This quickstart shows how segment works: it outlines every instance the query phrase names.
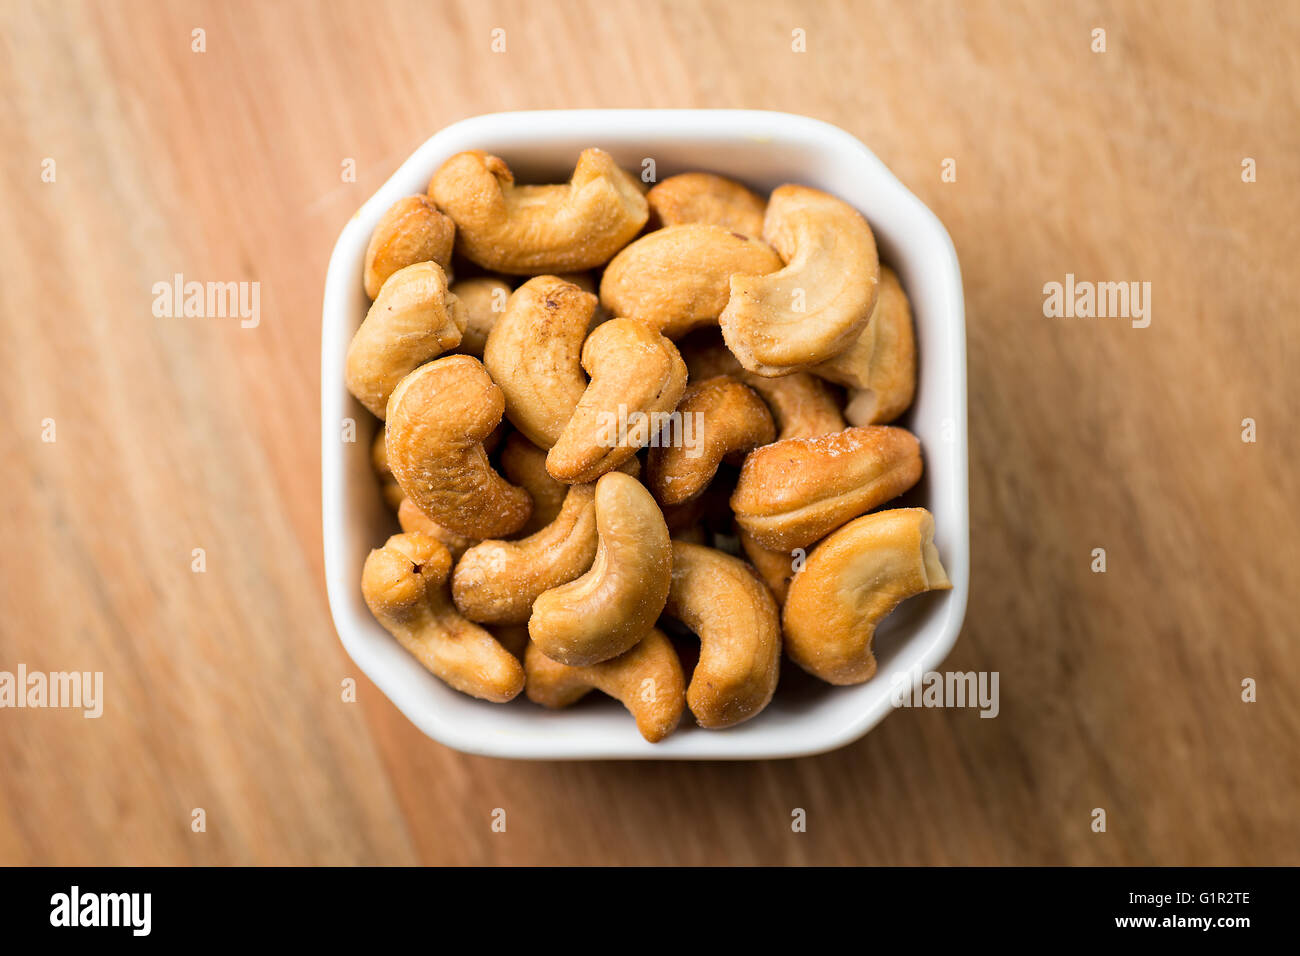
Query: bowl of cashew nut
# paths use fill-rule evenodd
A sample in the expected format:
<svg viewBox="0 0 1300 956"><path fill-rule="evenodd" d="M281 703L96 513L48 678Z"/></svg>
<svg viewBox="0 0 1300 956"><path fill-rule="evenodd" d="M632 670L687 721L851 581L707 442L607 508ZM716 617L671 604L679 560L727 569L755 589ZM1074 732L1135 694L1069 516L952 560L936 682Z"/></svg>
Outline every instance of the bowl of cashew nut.
<svg viewBox="0 0 1300 956"><path fill-rule="evenodd" d="M942 224L863 144L839 128L794 114L721 110L586 110L483 115L445 127L417 150L343 228L328 266L322 330L323 531L329 603L342 643L359 668L424 733L463 752L523 759L766 759L826 752L861 737L899 704L900 692L943 661L959 634L969 587L964 304L956 253Z"/></svg>

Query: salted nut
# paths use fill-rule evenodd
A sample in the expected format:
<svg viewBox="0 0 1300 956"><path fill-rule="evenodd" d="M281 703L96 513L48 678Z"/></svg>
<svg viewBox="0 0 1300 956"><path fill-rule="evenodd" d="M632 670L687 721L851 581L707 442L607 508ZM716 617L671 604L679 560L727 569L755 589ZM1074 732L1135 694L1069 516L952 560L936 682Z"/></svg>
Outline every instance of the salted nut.
<svg viewBox="0 0 1300 956"><path fill-rule="evenodd" d="M452 593L457 609L469 619L484 623L523 623L528 621L534 602L543 592L574 580L590 568L598 547L594 484L571 485L559 514L549 525L532 535L517 541L493 540L482 541L467 550L457 563L452 578Z"/></svg>
<svg viewBox="0 0 1300 956"><path fill-rule="evenodd" d="M628 650L646 635L665 606L669 587L672 556L668 531L658 505L639 481L619 471L601 476L595 489L595 513L599 542L592 568L575 580L542 593L534 602L529 627L531 637L545 655L561 663L582 666L610 659Z"/></svg>
<svg viewBox="0 0 1300 956"><path fill-rule="evenodd" d="M457 690L488 701L503 702L511 700L523 689L525 677L522 665L485 630L460 616L452 605L445 584L452 560L447 550L435 540L419 534L401 534L390 537L384 547L371 551L363 566L362 589L366 603L381 625L430 672Z"/></svg>
<svg viewBox="0 0 1300 956"><path fill-rule="evenodd" d="M443 527L419 510L411 499L403 497L397 510L398 523L404 533L419 533L436 540L446 547L454 560L459 560L466 550L475 543L473 539L455 533Z"/></svg>
<svg viewBox="0 0 1300 956"><path fill-rule="evenodd" d="M566 425L548 454L547 469L554 478L571 483L591 481L623 464L654 437L666 416L674 410L686 387L687 369L673 342L638 322L624 318L614 318L594 328L582 347L581 364L591 378Z"/></svg>
<svg viewBox="0 0 1300 956"><path fill-rule="evenodd" d="M746 459L730 502L738 525L766 548L787 551L808 546L841 525L907 491L919 480L922 470L919 442L909 431L891 426L864 426L810 439L795 439L774 443L752 451Z"/></svg>
<svg viewBox="0 0 1300 956"><path fill-rule="evenodd" d="M683 435L693 432L691 443L674 443L650 448L647 459L647 483L660 503L667 506L678 505L702 493L712 480L724 458L735 463L750 450L775 440L775 429L770 412L755 392L733 378L719 376L688 386L677 409L683 423Z"/></svg>
<svg viewBox="0 0 1300 956"><path fill-rule="evenodd" d="M860 425L884 423L894 420L910 406L914 395L916 379L916 358L914 332L910 307L896 273L882 264L879 292L870 323L850 347L829 361L815 366L812 370L816 375L850 388L850 400L845 413L851 424Z"/></svg>
<svg viewBox="0 0 1300 956"><path fill-rule="evenodd" d="M926 591L952 588L933 543L934 521L929 512L921 508L887 510L857 518L826 538L809 556L805 567L794 577L784 607L785 650L798 666L827 682L839 685L863 683L877 672L871 643L878 623L906 598Z"/></svg>
<svg viewBox="0 0 1300 956"><path fill-rule="evenodd" d="M461 301L466 317L466 325L459 348L461 352L482 359L488 335L505 310L512 288L502 280L489 277L476 277L454 283L449 290Z"/></svg>
<svg viewBox="0 0 1300 956"><path fill-rule="evenodd" d="M794 575L794 554L783 551L765 548L743 529L737 529L740 545L750 563L771 591L779 607L785 603L790 583Z"/></svg>
<svg viewBox="0 0 1300 956"><path fill-rule="evenodd" d="M552 477L546 469L546 451L539 448L518 432L511 432L506 439L500 455L500 469L508 481L525 489L533 500L533 510L528 522L515 533L525 537L551 524L559 513L570 486Z"/></svg>
<svg viewBox="0 0 1300 956"><path fill-rule="evenodd" d="M683 357L687 363L691 381L725 374L735 378L758 393L769 407L777 426L777 440L812 437L842 431L847 425L829 385L807 372L798 372L775 378L764 377L745 370L721 341L708 341L704 336L692 336L679 344Z"/></svg>
<svg viewBox="0 0 1300 956"><path fill-rule="evenodd" d="M397 510L405 497L395 479L388 465L387 459L384 428L382 424L377 430L371 446L371 459L372 467L380 483L382 496L391 508Z"/></svg>
<svg viewBox="0 0 1300 956"><path fill-rule="evenodd" d="M876 298L879 268L874 237L865 219L848 204L821 191L798 185L783 185L772 192L766 213L763 236L785 260L785 269L763 276L733 275L730 285L730 301L718 320L727 344L745 368L765 376L778 376L829 360L852 344L868 323Z"/></svg>
<svg viewBox="0 0 1300 956"><path fill-rule="evenodd" d="M505 310L488 337L484 352L484 364L505 395L507 418L535 444L547 449L555 444L587 387L581 360L583 345L597 302L596 297L555 276L539 276L524 283L510 296Z"/></svg>
<svg viewBox="0 0 1300 956"><path fill-rule="evenodd" d="M534 702L552 709L570 706L593 689L619 700L635 718L638 730L647 741L654 743L665 738L676 728L685 709L685 678L675 649L664 633L652 628L642 640L622 655L596 664L578 667L558 663L545 655L536 644L528 644L525 654L526 696Z"/></svg>
<svg viewBox="0 0 1300 956"><path fill-rule="evenodd" d="M687 703L700 726L708 728L729 727L754 717L769 703L778 681L781 633L777 607L770 592L743 561L717 550L674 540L672 550L672 583L664 613L680 621L701 639L700 657L687 690Z"/></svg>
<svg viewBox="0 0 1300 956"><path fill-rule="evenodd" d="M383 420L388 398L404 376L421 364L459 345L466 323L466 316L457 298L449 293L442 268L433 262L422 262L404 268L392 274L384 284L351 342L346 359L345 381L348 390L370 411Z"/></svg>
<svg viewBox="0 0 1300 956"><path fill-rule="evenodd" d="M528 275L577 271L602 266L640 231L648 219L648 207L638 181L615 164L609 154L599 149L587 149L580 154L571 182L560 185L518 185L504 160L478 150L459 153L445 162L433 176L428 191L433 200L456 224L456 248L469 260L488 269L509 274Z"/></svg>
<svg viewBox="0 0 1300 956"><path fill-rule="evenodd" d="M365 256L364 285L368 296L373 300L378 296L383 284L392 274L409 265L430 261L436 262L449 276L455 229L451 219L441 213L427 196L420 195L401 198L381 218L369 241Z"/></svg>
<svg viewBox="0 0 1300 956"><path fill-rule="evenodd" d="M674 340L698 327L716 324L730 297L730 277L735 274L762 275L780 270L784 263L767 243L715 225L697 223L667 227L647 234L620 251L605 269L600 288L600 302L613 315L635 318Z"/></svg>
<svg viewBox="0 0 1300 956"><path fill-rule="evenodd" d="M711 173L693 172L667 178L650 189L646 197L652 218L665 227L691 223L707 223L749 236L760 236L762 232L766 201L736 181Z"/></svg>
<svg viewBox="0 0 1300 956"><path fill-rule="evenodd" d="M501 421L505 399L480 362L469 356L453 355L423 365L401 381L389 400L386 434L388 461L396 480L417 508L447 530L475 539L504 537L520 528L527 520L533 506L527 492L506 482L491 466L482 443Z"/></svg>

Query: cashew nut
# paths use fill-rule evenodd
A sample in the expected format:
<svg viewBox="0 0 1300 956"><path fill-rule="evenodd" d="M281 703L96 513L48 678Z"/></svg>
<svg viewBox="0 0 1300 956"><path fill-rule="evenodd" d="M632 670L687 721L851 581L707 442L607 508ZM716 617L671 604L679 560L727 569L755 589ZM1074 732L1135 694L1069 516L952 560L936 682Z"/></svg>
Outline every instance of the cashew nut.
<svg viewBox="0 0 1300 956"><path fill-rule="evenodd" d="M525 650L526 694L533 702L552 709L570 706L591 690L596 689L620 701L635 718L638 730L647 741L654 743L664 739L677 727L685 707L685 679L676 651L664 633L652 628L644 638L628 651L607 661L579 667L559 663L546 656L534 642Z"/></svg>
<svg viewBox="0 0 1300 956"><path fill-rule="evenodd" d="M934 523L930 512L920 508L888 510L856 518L826 538L809 556L805 567L793 579L784 607L785 648L793 661L804 670L834 685L855 684L871 679L877 669L871 643L878 623L906 598L926 591L952 588L933 543Z"/></svg>
<svg viewBox="0 0 1300 956"><path fill-rule="evenodd" d="M455 282L449 289L461 302L466 318L466 325L459 348L461 352L482 359L487 338L504 311L511 292L510 286L500 279L489 277L478 277Z"/></svg>
<svg viewBox="0 0 1300 956"><path fill-rule="evenodd" d="M389 399L387 425L387 458L396 480L415 506L447 530L475 539L502 537L520 528L527 520L533 506L527 492L506 482L490 465L483 443L500 421L504 407L504 397L480 362L470 356L452 355L425 364L403 379Z"/></svg>
<svg viewBox="0 0 1300 956"><path fill-rule="evenodd" d="M455 229L451 219L441 213L427 196L420 195L401 198L384 214L371 236L365 255L364 287L371 300L377 298L384 282L394 273L412 264L434 261L449 276Z"/></svg>
<svg viewBox="0 0 1300 956"><path fill-rule="evenodd" d="M519 432L511 432L506 440L500 456L501 471L508 481L525 489L533 500L533 511L528 521L516 534L526 536L534 533L551 524L559 513L570 486L552 477L546 469L546 452L536 446Z"/></svg>
<svg viewBox="0 0 1300 956"><path fill-rule="evenodd" d="M518 541L491 540L483 541L466 550L452 574L452 593L457 609L469 619L485 623L519 623L528 621L535 600L544 592L574 580L589 569L597 551L598 539L594 500L595 485L571 485L559 514L546 528Z"/></svg>
<svg viewBox="0 0 1300 956"><path fill-rule="evenodd" d="M400 534L389 538L384 547L371 551L363 567L362 588L367 605L381 625L427 669L456 690L493 702L505 702L515 697L524 687L525 674L521 664L486 631L457 614L447 594L446 579L453 560L447 550L435 540L419 534Z"/></svg>
<svg viewBox="0 0 1300 956"><path fill-rule="evenodd" d="M707 223L750 236L760 236L762 232L766 201L736 181L711 173L693 172L667 178L650 189L646 197L652 217L665 227L689 223Z"/></svg>
<svg viewBox="0 0 1300 956"><path fill-rule="evenodd" d="M421 262L404 268L392 274L384 284L351 342L346 359L346 387L363 405L380 419L384 419L387 400L400 381L416 367L459 345L467 320L458 299L449 293L443 271L435 262Z"/></svg>
<svg viewBox="0 0 1300 956"><path fill-rule="evenodd" d="M745 370L723 343L706 334L699 333L680 342L681 353L688 366L691 380L698 380L724 374L735 378L758 393L768 405L777 425L777 440L811 437L841 431L847 426L831 387L809 373L798 372L775 378L768 378Z"/></svg>
<svg viewBox="0 0 1300 956"><path fill-rule="evenodd" d="M650 448L647 459L647 484L662 505L678 505L702 493L712 480L724 457L734 462L752 449L775 440L775 428L766 404L750 389L733 378L718 376L687 387L677 410L683 422L683 436L694 432L692 444L676 443Z"/></svg>
<svg viewBox="0 0 1300 956"><path fill-rule="evenodd" d="M515 426L537 446L548 449L555 444L588 385L581 364L582 346L597 302L596 297L555 276L539 276L524 283L510 297L505 310L488 337L484 351L484 364L505 395L506 415Z"/></svg>
<svg viewBox="0 0 1300 956"><path fill-rule="evenodd" d="M779 608L785 602L790 582L794 574L794 556L788 552L765 548L743 529L738 529L738 538L746 557L772 593Z"/></svg>
<svg viewBox="0 0 1300 956"><path fill-rule="evenodd" d="M648 208L638 180L618 167L608 153L596 148L582 151L569 184L517 186L505 161L482 151L461 152L447 160L433 176L428 191L437 206L456 223L456 248L474 263L502 273L526 275L578 271L603 265L641 230L648 218Z"/></svg>
<svg viewBox="0 0 1300 956"><path fill-rule="evenodd" d="M909 490L920 478L922 471L919 442L909 431L891 426L863 426L816 438L786 440L755 449L746 459L730 502L738 525L766 548L788 551L810 545L844 523Z"/></svg>
<svg viewBox="0 0 1300 956"><path fill-rule="evenodd" d="M377 430L371 446L371 459L372 467L379 481L382 495L389 506L395 510L399 508L405 497L388 466L385 439L385 429L382 424Z"/></svg>
<svg viewBox="0 0 1300 956"><path fill-rule="evenodd" d="M595 514L599 542L592 567L579 578L541 594L534 603L528 629L533 640L551 659L576 666L598 663L623 653L644 637L664 608L671 575L671 549L669 535L659 506L641 483L620 471L601 476L595 487Z"/></svg>
<svg viewBox="0 0 1300 956"><path fill-rule="evenodd" d="M696 223L671 226L646 234L619 252L605 269L600 288L600 303L614 315L634 318L673 340L700 326L717 324L718 317L727 305L730 294L730 278L733 274L762 275L782 269L782 260L766 242L714 225Z"/></svg>
<svg viewBox="0 0 1300 956"><path fill-rule="evenodd" d="M847 203L823 192L803 186L785 185L772 192L765 218L763 236L787 262L783 270L763 276L734 275L730 281L730 301L718 320L727 344L745 368L765 376L780 376L830 359L848 347L866 326L876 299L879 269L874 237L865 219Z"/></svg>
<svg viewBox="0 0 1300 956"><path fill-rule="evenodd" d="M465 536L457 534L443 527L423 513L410 498L402 497L397 512L398 521L403 533L419 533L436 540L446 547L454 560L458 560L475 541Z"/></svg>
<svg viewBox="0 0 1300 956"><path fill-rule="evenodd" d="M687 374L685 365L673 342L634 320L616 317L593 329L582 348L581 364L590 376L589 383L547 457L547 469L554 478L570 483L592 481L627 461L656 434L683 395Z"/></svg>
<svg viewBox="0 0 1300 956"><path fill-rule="evenodd" d="M743 561L717 550L674 540L672 547L672 582L664 613L680 621L701 639L700 657L687 690L687 703L700 726L708 728L728 727L754 717L769 703L778 683L781 636L778 609L770 592Z"/></svg>

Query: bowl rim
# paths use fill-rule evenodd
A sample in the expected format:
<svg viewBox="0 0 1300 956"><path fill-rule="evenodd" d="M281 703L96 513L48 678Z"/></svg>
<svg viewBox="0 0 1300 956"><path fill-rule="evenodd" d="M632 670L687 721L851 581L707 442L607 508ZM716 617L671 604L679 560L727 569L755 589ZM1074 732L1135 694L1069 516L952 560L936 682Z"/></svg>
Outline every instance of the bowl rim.
<svg viewBox="0 0 1300 956"><path fill-rule="evenodd" d="M545 748L518 749L499 737L480 733L434 714L390 673L390 657L360 632L378 627L371 617L356 614L356 601L345 598L344 589L352 585L341 577L339 554L346 545L343 516L347 449L338 439L339 422L349 416L336 374L341 337L349 341L356 326L340 320L343 303L356 297L342 275L356 265L350 258L362 254L378 217L405 192L401 185L415 168L431 169L429 156L469 148L477 135L505 153L504 141L517 140L522 147L559 128L569 135L591 128L599 138L633 134L670 137L675 141L734 139L817 141L872 166L930 233L941 259L926 264L948 278L947 331L944 349L951 352L955 397L953 498L949 501L960 520L944 529L950 543L944 564L953 588L944 595L941 625L915 667L931 670L939 666L955 644L963 624L969 593L969 512L965 311L960 268L951 238L938 217L860 140L834 124L802 115L766 110L704 109L581 109L494 112L464 118L442 128L417 147L343 225L329 258L322 308L321 393L322 540L327 597L336 632L348 655L388 700L427 736L464 753L527 760L611 759L724 760L784 759L830 752L861 738L896 708L884 696L835 730L808 741L757 747L749 736L740 748L726 746L730 735L716 732L717 746L685 753L639 741L643 746L582 745L560 734ZM766 735L790 741L791 735ZM447 151L449 140L461 143Z"/></svg>

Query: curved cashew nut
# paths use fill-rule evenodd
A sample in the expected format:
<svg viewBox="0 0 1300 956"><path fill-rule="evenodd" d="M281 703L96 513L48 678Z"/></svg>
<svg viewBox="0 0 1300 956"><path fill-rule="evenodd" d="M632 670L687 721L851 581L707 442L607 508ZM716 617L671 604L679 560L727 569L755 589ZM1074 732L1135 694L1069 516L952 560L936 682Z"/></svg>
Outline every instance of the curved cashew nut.
<svg viewBox="0 0 1300 956"><path fill-rule="evenodd" d="M392 274L383 286L350 344L346 360L345 382L348 390L370 411L383 420L389 397L400 381L416 367L459 345L467 320L459 301L448 292L444 271L434 262L422 262L404 268Z"/></svg>
<svg viewBox="0 0 1300 956"><path fill-rule="evenodd" d="M434 202L424 195L401 198L384 214L371 236L365 253L364 284L368 297L376 299L383 284L392 274L409 265L430 261L436 262L446 274L450 275L455 228L451 219L439 212Z"/></svg>
<svg viewBox="0 0 1300 956"><path fill-rule="evenodd" d="M490 540L481 542L468 549L457 563L452 578L452 593L457 609L469 619L485 623L520 623L528 621L535 600L544 592L574 580L590 568L598 547L594 484L570 485L560 514L548 526L530 536L517 541Z"/></svg>
<svg viewBox="0 0 1300 956"><path fill-rule="evenodd" d="M717 550L674 540L672 551L672 584L664 613L682 622L701 639L700 657L687 690L688 705L701 727L720 728L734 725L756 716L770 702L778 680L781 637L778 609L770 592L743 561Z"/></svg>
<svg viewBox="0 0 1300 956"><path fill-rule="evenodd" d="M447 594L446 579L451 566L451 556L439 542L419 534L402 534L391 537L382 548L371 551L363 567L362 588L366 603L380 624L432 673L458 691L493 702L507 702L523 689L525 677L520 662L501 646L488 632L457 614Z"/></svg>
<svg viewBox="0 0 1300 956"><path fill-rule="evenodd" d="M926 591L952 588L933 543L934 521L929 512L921 508L888 510L860 517L831 534L811 553L803 570L794 577L784 607L785 648L793 661L809 673L836 685L863 683L877 671L871 643L878 623L906 598Z"/></svg>
<svg viewBox="0 0 1300 956"><path fill-rule="evenodd" d="M765 276L732 276L730 299L719 320L726 343L745 368L765 376L778 376L831 359L850 345L866 326L876 299L879 268L874 237L865 219L848 204L819 190L787 184L772 192L765 219L763 237L782 255L786 268Z"/></svg>
<svg viewBox="0 0 1300 956"><path fill-rule="evenodd" d="M600 303L613 315L634 318L673 340L700 326L715 325L730 296L730 278L733 274L762 275L778 271L784 266L780 256L765 242L713 225L697 223L667 227L644 235L620 251L607 266L600 285Z"/></svg>
<svg viewBox="0 0 1300 956"><path fill-rule="evenodd" d="M551 524L559 514L570 486L552 477L546 469L546 453L518 432L511 432L507 438L500 455L500 469L508 481L527 490L533 502L533 511L528 521L516 534L523 536L530 535Z"/></svg>
<svg viewBox="0 0 1300 956"><path fill-rule="evenodd" d="M738 525L766 548L785 551L806 547L846 522L909 490L920 478L922 471L919 442L909 431L891 426L853 427L837 434L774 443L755 450L746 459L730 502Z"/></svg>
<svg viewBox="0 0 1300 956"><path fill-rule="evenodd" d="M672 558L669 535L660 508L641 483L620 471L601 476L595 490L595 517L600 540L591 570L571 582L547 591L535 600L529 624L530 635L542 652L554 660L576 666L598 663L624 653L646 635L663 609L668 594Z"/></svg>
<svg viewBox="0 0 1300 956"><path fill-rule="evenodd" d="M761 376L744 369L723 343L701 335L680 342L681 353L688 366L691 381L725 375L735 378L758 393L769 407L777 426L777 440L812 437L841 431L847 426L830 386L809 373L798 372L775 378Z"/></svg>
<svg viewBox="0 0 1300 956"><path fill-rule="evenodd" d="M470 356L452 355L427 363L404 378L390 397L386 432L388 462L398 483L417 508L447 530L475 539L501 537L517 530L526 522L533 506L527 492L506 482L490 465L483 443L500 421L505 403L501 392L480 363Z"/></svg>
<svg viewBox="0 0 1300 956"><path fill-rule="evenodd" d="M405 498L388 465L385 440L385 429L382 424L376 431L371 447L371 459L372 467L380 484L381 493L388 505L395 510L399 509L401 503Z"/></svg>
<svg viewBox="0 0 1300 956"><path fill-rule="evenodd" d="M737 529L739 542L746 557L772 593L779 608L785 602L790 583L794 575L794 555L784 551L765 548L743 529Z"/></svg>
<svg viewBox="0 0 1300 956"><path fill-rule="evenodd" d="M766 405L751 389L730 377L718 376L688 387L677 409L683 423L682 434L694 438L691 443L677 443L650 448L647 459L647 483L657 499L665 506L678 505L702 493L712 480L724 457L731 460L775 439L775 427Z"/></svg>
<svg viewBox="0 0 1300 956"><path fill-rule="evenodd" d="M646 197L652 217L665 227L690 223L707 223L750 236L760 236L762 232L766 201L736 181L711 173L693 172L667 178L651 188Z"/></svg>
<svg viewBox="0 0 1300 956"><path fill-rule="evenodd" d="M603 265L638 233L648 218L648 208L638 180L617 166L606 151L589 148L581 153L569 184L518 186L504 160L481 151L462 152L448 159L433 176L428 191L433 200L456 224L456 248L476 264L502 273L526 275L579 271Z"/></svg>
<svg viewBox="0 0 1300 956"><path fill-rule="evenodd" d="M581 361L583 343L597 303L596 297L555 276L539 276L524 283L510 296L506 309L488 337L484 351L484 364L505 395L507 418L537 446L548 449L555 444L587 387Z"/></svg>
<svg viewBox="0 0 1300 956"><path fill-rule="evenodd" d="M491 277L476 277L455 282L450 288L451 293L459 299L465 312L466 325L459 348L464 353L482 359L487 339L491 331L504 312L512 288L502 280Z"/></svg>
<svg viewBox="0 0 1300 956"><path fill-rule="evenodd" d="M592 481L627 461L662 428L684 392L687 374L685 365L673 342L632 319L614 318L598 326L591 332L582 348L582 366L592 378L547 457L547 470L557 479L571 483Z"/></svg>
<svg viewBox="0 0 1300 956"><path fill-rule="evenodd" d="M652 628L640 642L618 657L592 665L576 667L556 662L545 655L534 642L525 650L526 694L533 702L552 709L570 706L594 688L620 701L635 718L638 730L647 741L654 743L664 739L677 727L685 707L685 679L676 651L664 633Z"/></svg>
<svg viewBox="0 0 1300 956"><path fill-rule="evenodd" d="M397 512L398 522L403 532L408 534L417 533L436 540L447 548L453 560L459 560L466 550L475 543L474 539L453 532L443 527L423 513L410 498L402 497Z"/></svg>

